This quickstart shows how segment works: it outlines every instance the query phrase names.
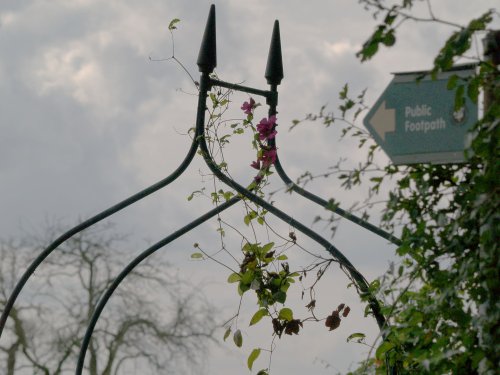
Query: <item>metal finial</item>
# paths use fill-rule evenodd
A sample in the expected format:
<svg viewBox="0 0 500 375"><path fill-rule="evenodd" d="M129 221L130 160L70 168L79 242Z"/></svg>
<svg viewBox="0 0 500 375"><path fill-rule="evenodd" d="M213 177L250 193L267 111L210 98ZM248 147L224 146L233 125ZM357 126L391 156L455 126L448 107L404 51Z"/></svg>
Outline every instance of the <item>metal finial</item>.
<svg viewBox="0 0 500 375"><path fill-rule="evenodd" d="M275 19L271 41L265 74L268 84L273 85L271 84L279 85L284 76L283 69L282 57L279 26L279 21Z"/></svg>
<svg viewBox="0 0 500 375"><path fill-rule="evenodd" d="M197 61L197 65L199 66L199 71L203 73L212 73L217 64L216 37L216 29L215 6L216 5L212 4L209 13L200 49Z"/></svg>

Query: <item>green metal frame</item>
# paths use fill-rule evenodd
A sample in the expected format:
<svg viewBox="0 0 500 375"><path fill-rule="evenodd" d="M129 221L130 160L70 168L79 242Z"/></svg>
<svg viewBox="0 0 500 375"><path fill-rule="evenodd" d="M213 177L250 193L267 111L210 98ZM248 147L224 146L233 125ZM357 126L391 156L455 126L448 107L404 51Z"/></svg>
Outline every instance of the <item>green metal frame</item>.
<svg viewBox="0 0 500 375"><path fill-rule="evenodd" d="M367 281L362 275L336 247L317 233L253 193L223 173L211 155L205 139L205 116L207 96L212 87L218 86L264 97L269 108L269 116L277 114L278 96L277 88L284 76L283 71L279 25L275 20L265 74L266 81L270 86L270 90L263 90L226 82L210 77L217 64L215 6L211 5L197 63L201 73L195 134L189 150L183 161L176 170L164 179L81 223L60 236L41 253L30 265L19 280L9 298L0 318L0 338L11 310L17 298L28 280L38 267L57 247L76 234L155 192L167 186L178 178L190 164L199 149L206 163L215 176L221 181L239 193L239 194L194 220L145 250L123 269L100 299L91 318L81 345L76 371L77 375L82 373L86 354L94 329L104 308L118 286L137 265L161 248L242 200L247 198L324 247L348 274L357 287L359 293L367 297L370 308L382 333L387 322L380 310L380 306L375 297L370 295ZM295 184L285 172L278 157L275 164L278 175L290 190L386 239L399 246L401 240L360 218L337 207L332 209L325 200ZM395 374L395 368L390 368L389 373ZM275 140L271 140L270 145L275 147Z"/></svg>

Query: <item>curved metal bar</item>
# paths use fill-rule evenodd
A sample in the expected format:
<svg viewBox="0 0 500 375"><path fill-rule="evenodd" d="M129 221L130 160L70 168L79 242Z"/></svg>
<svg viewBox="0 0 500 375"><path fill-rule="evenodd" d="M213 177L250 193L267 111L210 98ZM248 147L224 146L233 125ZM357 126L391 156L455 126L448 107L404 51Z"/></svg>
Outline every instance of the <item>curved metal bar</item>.
<svg viewBox="0 0 500 375"><path fill-rule="evenodd" d="M88 325L81 345L77 364L76 375L81 375L83 370L86 353L95 327L105 306L118 286L127 276L132 270L144 260L155 252L189 231L193 229L214 216L230 207L242 199L239 197L234 197L214 209L211 210L185 226L151 246L131 261L120 273L114 280L100 299L93 313Z"/></svg>
<svg viewBox="0 0 500 375"><path fill-rule="evenodd" d="M398 246L402 243L400 239L378 227L338 207L332 209L327 201L294 183L284 170L280 162L279 156L278 154L274 165L278 174L289 189L299 194L309 200L333 212L383 238ZM274 101L270 103L269 112L269 116L275 115L277 114L276 107L277 103ZM271 146L276 146L276 137L270 141ZM271 92L277 92L276 85L271 85Z"/></svg>
<svg viewBox="0 0 500 375"><path fill-rule="evenodd" d="M310 238L323 246L341 265L345 267L362 294L367 294L370 307L380 329L384 327L386 323L385 318L381 312L379 303L374 297L369 294L368 282L362 275L338 249L332 244L321 236L304 225L259 197L249 191L221 172L216 163L211 157L204 135L205 106L209 84L209 80L208 73L203 72L200 78L200 86L196 127L199 138L200 148L204 159L210 169L216 177L245 197L295 228Z"/></svg>
<svg viewBox="0 0 500 375"><path fill-rule="evenodd" d="M11 310L16 300L27 281L41 263L46 259L48 255L64 242L76 234L93 225L149 195L168 185L179 177L189 165L194 157L198 148L198 137L196 133L190 148L185 158L175 171L165 178L135 194L113 206L103 211L72 228L60 236L45 249L38 256L29 266L17 283L7 302L0 318L0 338Z"/></svg>
<svg viewBox="0 0 500 375"><path fill-rule="evenodd" d="M338 207L332 209L327 201L318 196L299 186L292 181L283 169L278 156L276 156L275 167L278 174L289 189L299 194L309 200L333 212L383 238L398 246L402 244L400 239L378 227Z"/></svg>

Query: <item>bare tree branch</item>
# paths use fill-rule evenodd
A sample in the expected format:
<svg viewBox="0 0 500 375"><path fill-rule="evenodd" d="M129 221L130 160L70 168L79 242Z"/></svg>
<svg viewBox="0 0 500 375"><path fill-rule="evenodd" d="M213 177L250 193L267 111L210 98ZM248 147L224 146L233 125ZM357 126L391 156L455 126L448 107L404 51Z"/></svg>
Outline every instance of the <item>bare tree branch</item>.
<svg viewBox="0 0 500 375"><path fill-rule="evenodd" d="M108 288L129 257L123 243L124 237L109 231L109 227L99 227L94 230L81 233L62 245L57 256L51 257L37 273L34 283L35 294L23 300L12 310L10 323L7 328L7 340L0 348L0 367L6 368L6 375L14 375L20 368L31 369L33 374L62 375L73 371L83 333L101 296ZM117 291L108 308L99 321L90 344L86 368L91 375L112 375L136 363L155 372L169 365L165 361L176 358L175 362L194 366L201 353L206 352L208 343L212 340L216 325L212 313L207 319L202 312L214 311L203 298L198 298L199 291L189 291L189 286L175 275L168 272L168 264L158 259L146 262L135 270ZM59 231L48 227L42 236L30 235L18 241L0 241L0 306L4 304L12 286L28 260ZM169 309L165 312L160 303L167 297ZM166 287L161 296L157 291Z"/></svg>

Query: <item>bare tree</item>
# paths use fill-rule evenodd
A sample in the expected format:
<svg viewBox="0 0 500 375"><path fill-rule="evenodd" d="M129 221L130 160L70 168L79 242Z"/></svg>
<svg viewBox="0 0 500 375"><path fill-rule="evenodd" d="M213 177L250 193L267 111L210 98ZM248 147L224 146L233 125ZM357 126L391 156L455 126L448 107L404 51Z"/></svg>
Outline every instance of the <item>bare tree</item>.
<svg viewBox="0 0 500 375"><path fill-rule="evenodd" d="M117 274L134 255L122 248L126 243L125 238L110 232L109 228L100 227L80 234L69 240L56 251L36 275L25 296L18 301L10 316L6 334L0 344L0 374L4 371L6 375L29 374L59 375L73 372L83 334L100 297L110 285ZM191 286L174 274L168 264L156 256L133 271L116 291L98 322L87 354L86 371L92 375L113 375L124 372L128 369L136 369L143 373L171 372L180 373L198 368L202 363L215 328L214 311L198 289ZM27 264L53 236L57 231L49 230L45 232L45 238L27 236L19 241L0 241L0 307L5 304L16 280Z"/></svg>

